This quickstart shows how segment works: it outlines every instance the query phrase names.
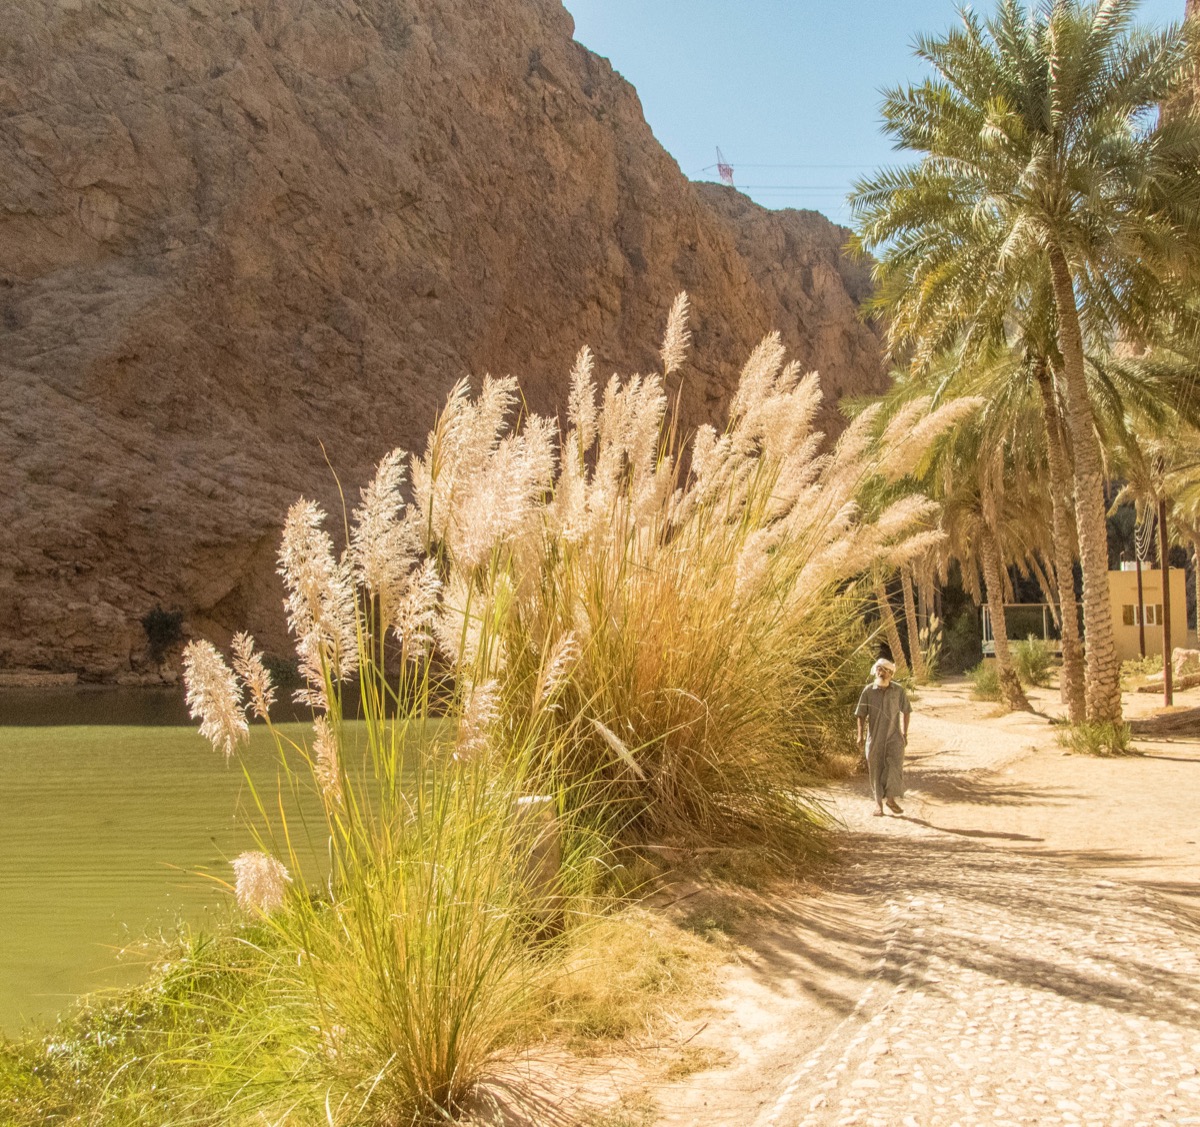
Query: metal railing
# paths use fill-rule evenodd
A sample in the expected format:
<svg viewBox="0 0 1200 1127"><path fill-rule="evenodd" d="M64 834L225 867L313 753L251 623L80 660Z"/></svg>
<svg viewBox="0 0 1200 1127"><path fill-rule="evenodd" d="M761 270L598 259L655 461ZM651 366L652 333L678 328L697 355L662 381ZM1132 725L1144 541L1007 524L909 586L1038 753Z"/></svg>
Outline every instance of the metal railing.
<svg viewBox="0 0 1200 1127"><path fill-rule="evenodd" d="M1039 638L1047 643L1055 654L1061 656L1061 632L1049 603L1005 603L1004 608L1005 624L1010 642L1023 640L1031 636ZM990 608L985 604L982 608L982 651L985 656L995 656L995 646Z"/></svg>

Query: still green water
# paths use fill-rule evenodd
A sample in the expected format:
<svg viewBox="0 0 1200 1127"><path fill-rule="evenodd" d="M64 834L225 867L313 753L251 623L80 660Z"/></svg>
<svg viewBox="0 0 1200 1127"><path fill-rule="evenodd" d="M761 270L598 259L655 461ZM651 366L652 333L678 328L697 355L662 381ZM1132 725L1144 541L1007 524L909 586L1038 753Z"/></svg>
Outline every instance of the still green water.
<svg viewBox="0 0 1200 1127"><path fill-rule="evenodd" d="M28 719L13 714L11 697L7 713L0 709L0 777L0 1032L14 1033L31 1020L43 1024L68 1007L80 993L134 981L145 972L144 940L173 933L180 924L213 926L230 913L230 894L202 874L231 880L230 859L254 844L248 821L253 803L238 760L227 761L191 728L156 725L111 723L120 707L99 722L79 723L68 710L58 725L27 726ZM277 794L277 756L270 736L260 724L243 756L259 790ZM311 729L290 723L281 727L300 740ZM134 707L158 709L158 703L144 696ZM49 698L43 696L41 718L46 717Z"/></svg>

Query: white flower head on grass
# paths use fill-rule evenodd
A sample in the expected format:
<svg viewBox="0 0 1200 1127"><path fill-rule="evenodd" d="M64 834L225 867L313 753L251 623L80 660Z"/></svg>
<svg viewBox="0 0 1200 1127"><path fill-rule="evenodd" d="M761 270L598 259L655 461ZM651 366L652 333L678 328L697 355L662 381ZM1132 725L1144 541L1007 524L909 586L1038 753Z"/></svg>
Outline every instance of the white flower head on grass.
<svg viewBox="0 0 1200 1127"><path fill-rule="evenodd" d="M921 397L901 409L886 429L880 444L884 452L879 465L880 472L893 481L911 472L930 449L935 439L978 411L985 403L984 399L974 396L962 396L949 401L931 411L929 397Z"/></svg>
<svg viewBox="0 0 1200 1127"><path fill-rule="evenodd" d="M288 589L287 608L290 629L295 636L300 669L309 687L296 693L296 701L326 708L325 689L326 670L334 680L347 680L357 668L358 650L355 593L352 569L347 559L336 560L331 539L322 527L326 516L316 503L301 498L288 511L279 558L279 570Z"/></svg>
<svg viewBox="0 0 1200 1127"><path fill-rule="evenodd" d="M410 573L406 589L394 612L391 625L411 661L425 656L433 640L432 632L442 586L434 560L426 559L421 567Z"/></svg>
<svg viewBox="0 0 1200 1127"><path fill-rule="evenodd" d="M245 685L250 697L250 706L254 714L261 719L268 719L270 709L275 700L275 690L271 675L261 654L255 651L253 638L247 632L239 632L233 639L232 644L234 669Z"/></svg>
<svg viewBox="0 0 1200 1127"><path fill-rule="evenodd" d="M534 706L535 710L552 700L559 690L568 680L572 670L579 658L581 650L575 634L569 631L562 635L548 653L540 668L534 695Z"/></svg>
<svg viewBox="0 0 1200 1127"><path fill-rule="evenodd" d="M313 771L323 797L329 805L340 807L343 803L343 792L337 739L331 724L326 716L319 716L314 720Z"/></svg>
<svg viewBox="0 0 1200 1127"><path fill-rule="evenodd" d="M238 744L248 736L248 727L243 709L241 688L236 677L210 641L191 641L184 650L183 657L186 698L191 717L201 721L200 733L228 757L232 756Z"/></svg>
<svg viewBox="0 0 1200 1127"><path fill-rule="evenodd" d="M688 327L689 299L686 291L681 291L675 298L670 311L661 351L664 375L668 375L680 368L685 360L691 337Z"/></svg>
<svg viewBox="0 0 1200 1127"><path fill-rule="evenodd" d="M246 851L231 862L235 877L235 888L238 905L245 911L269 914L283 905L291 878L285 866L277 859L259 851Z"/></svg>
<svg viewBox="0 0 1200 1127"><path fill-rule="evenodd" d="M593 378L594 360L590 347L583 346L578 354L569 379L568 419L573 428L572 444L580 458L590 448L596 436L597 420L597 410L595 400L595 387Z"/></svg>
<svg viewBox="0 0 1200 1127"><path fill-rule="evenodd" d="M500 686L498 681L493 679L481 684L471 686L460 720L456 756L463 759L472 759L485 752L489 746L491 731L500 714Z"/></svg>
<svg viewBox="0 0 1200 1127"><path fill-rule="evenodd" d="M351 555L357 577L369 593L380 599L382 621L386 623L391 620L407 583L407 577L415 560L417 542L415 533L403 516L404 501L401 493L405 477L405 451L396 448L379 463L375 478L362 492L361 505L354 511L351 538Z"/></svg>

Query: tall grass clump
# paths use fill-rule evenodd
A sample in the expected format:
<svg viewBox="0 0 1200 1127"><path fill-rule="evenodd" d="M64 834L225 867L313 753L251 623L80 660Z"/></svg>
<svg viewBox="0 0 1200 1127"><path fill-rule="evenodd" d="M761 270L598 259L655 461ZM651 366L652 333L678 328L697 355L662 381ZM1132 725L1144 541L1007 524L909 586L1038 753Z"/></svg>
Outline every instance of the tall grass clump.
<svg viewBox="0 0 1200 1127"><path fill-rule="evenodd" d="M340 553L318 505L302 498L288 513L279 560L301 685L294 696L316 712L310 739L296 743L274 727L281 771L274 787L248 777L260 847L234 861L238 905L267 936L237 995L184 994L211 1046L182 1055L210 1100L225 1091L230 1119L318 1110L323 1122L393 1124L441 1120L466 1108L497 1063L555 1017L545 1000L576 923L593 909L609 846L671 837L803 856L822 817L804 790L830 749L849 736L848 714L867 665L856 578L880 560L897 566L932 546L930 502L902 492L866 516L855 499L865 480L900 481L921 452L909 433L874 434L871 408L830 444L812 426L821 399L816 375L786 362L777 333L765 339L745 364L726 428L679 436L664 385L687 356L687 300L680 294L670 313L659 372L595 385L591 353L583 348L572 372L565 434L547 418L519 414L516 382L488 378L474 397L464 381L453 389L421 456L390 452L348 516ZM237 636L229 665L209 642L192 642L185 655L189 705L216 749L235 756L254 716L269 725L274 681L250 638Z"/></svg>
<svg viewBox="0 0 1200 1127"><path fill-rule="evenodd" d="M1026 639L1013 643L1012 650L1014 668L1022 683L1028 686L1044 687L1050 683L1050 675L1054 660L1053 652L1047 641L1030 634Z"/></svg>
<svg viewBox="0 0 1200 1127"><path fill-rule="evenodd" d="M1101 757L1135 756L1141 754L1133 744L1131 728L1127 723L1085 722L1080 724L1066 726L1060 734L1059 742L1073 753Z"/></svg>
<svg viewBox="0 0 1200 1127"><path fill-rule="evenodd" d="M797 842L815 818L800 789L831 738L848 730L848 684L861 689L863 632L854 579L881 558L896 564L930 547L930 502L903 494L868 519L855 498L870 476L898 480L918 455L906 433L873 440L876 409L867 410L831 445L812 426L821 398L817 376L787 362L777 333L763 340L744 366L724 432L702 425L689 443L681 443L664 384L685 359L687 303L682 294L671 311L659 373L596 385L590 351L583 348L572 371L565 434L554 442L550 423L533 416L514 424L515 386L486 380L478 400L457 387L413 472L421 550L436 561L445 585L435 629L458 679L497 685L496 712L506 731L553 730L558 767L629 838L685 837L746 843ZM562 669L562 685L553 703L545 700L543 684Z"/></svg>
<svg viewBox="0 0 1200 1127"><path fill-rule="evenodd" d="M995 660L984 660L966 672L972 683L972 695L978 699L988 701L1000 701L1002 697L997 666Z"/></svg>

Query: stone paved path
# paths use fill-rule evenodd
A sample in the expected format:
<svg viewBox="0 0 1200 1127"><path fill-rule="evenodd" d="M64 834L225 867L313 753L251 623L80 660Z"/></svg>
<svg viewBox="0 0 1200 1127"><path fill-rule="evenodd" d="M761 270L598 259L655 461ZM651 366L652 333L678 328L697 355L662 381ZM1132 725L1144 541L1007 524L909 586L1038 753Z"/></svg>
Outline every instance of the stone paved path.
<svg viewBox="0 0 1200 1127"><path fill-rule="evenodd" d="M1200 1125L1200 925L1195 917L1149 888L1100 876L1029 849L1032 839L1000 819L990 829L937 829L929 821L944 821L945 802L1019 804L1027 796L1004 782L1005 767L1038 745L1046 755L1045 721L1019 717L963 722L961 706L953 702L938 715L924 715L914 747L906 816L874 820L861 781L846 785L838 806L850 832L835 888L812 906L842 904L846 926L824 928L824 948L812 955L814 931L804 920L791 928L793 959L753 960L744 981L698 1041L732 1050L733 1064L658 1090L662 1127L850 1127L1004 1127L1017 1124ZM814 968L840 967L836 1005L817 1001ZM1131 834L1155 832L1152 809L1132 812ZM856 942L863 970L847 972L851 942ZM777 954L789 946L777 931L770 942ZM1072 765L1063 763L1064 785L1070 785Z"/></svg>
<svg viewBox="0 0 1200 1127"><path fill-rule="evenodd" d="M1009 1124L1200 1124L1200 939L1172 909L1136 888L1088 879L1074 869L960 841L895 818L886 833L867 836L848 879L861 891L874 894L889 919L885 950L853 1013L800 1065L758 1124L814 1127L835 1124L1005 1127Z"/></svg>

